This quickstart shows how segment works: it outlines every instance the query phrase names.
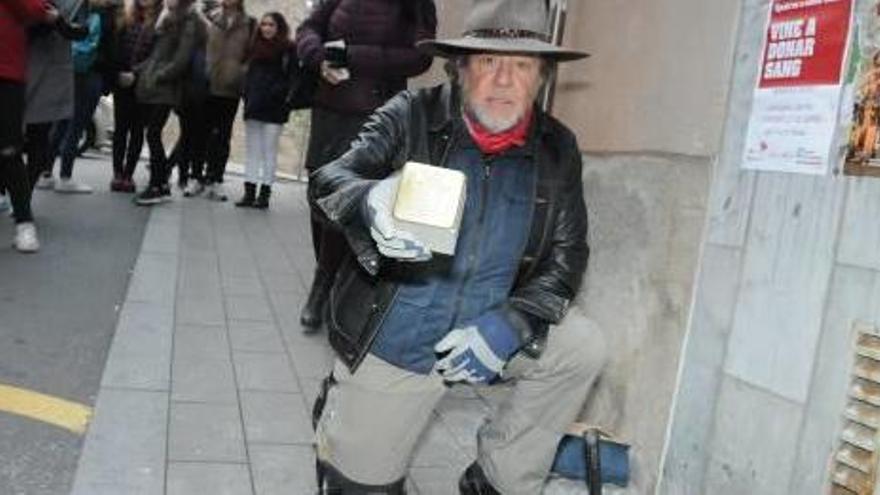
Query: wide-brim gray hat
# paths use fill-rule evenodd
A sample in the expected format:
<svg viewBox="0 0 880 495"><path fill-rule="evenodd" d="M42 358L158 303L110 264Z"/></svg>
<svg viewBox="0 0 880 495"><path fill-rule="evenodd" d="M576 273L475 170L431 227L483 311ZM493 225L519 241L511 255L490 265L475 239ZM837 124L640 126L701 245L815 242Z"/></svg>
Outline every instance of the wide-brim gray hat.
<svg viewBox="0 0 880 495"><path fill-rule="evenodd" d="M475 0L465 23L465 31L460 38L440 40L426 40L416 43L419 49L433 56L450 57L475 53L506 53L538 56L560 62L576 60L588 57L586 53L557 46L551 43L551 38L546 32L550 29L546 0Z"/></svg>

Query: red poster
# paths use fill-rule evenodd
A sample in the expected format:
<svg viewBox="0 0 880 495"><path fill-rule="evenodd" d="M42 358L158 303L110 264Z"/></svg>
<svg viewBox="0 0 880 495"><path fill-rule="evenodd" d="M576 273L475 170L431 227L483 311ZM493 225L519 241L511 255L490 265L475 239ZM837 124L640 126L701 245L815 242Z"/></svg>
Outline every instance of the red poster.
<svg viewBox="0 0 880 495"><path fill-rule="evenodd" d="M840 84L842 65L847 45L852 4L852 0L774 0L766 35L759 87L766 88Z"/></svg>

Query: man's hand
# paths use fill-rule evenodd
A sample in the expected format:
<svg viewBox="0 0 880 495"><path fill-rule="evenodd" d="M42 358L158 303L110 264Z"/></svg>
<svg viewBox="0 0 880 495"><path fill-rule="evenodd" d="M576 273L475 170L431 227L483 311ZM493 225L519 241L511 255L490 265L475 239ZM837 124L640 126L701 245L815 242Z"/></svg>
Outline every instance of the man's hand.
<svg viewBox="0 0 880 495"><path fill-rule="evenodd" d="M133 72L120 72L118 75L117 81L120 87L125 88L129 88L134 84L135 80L135 76Z"/></svg>
<svg viewBox="0 0 880 495"><path fill-rule="evenodd" d="M321 77L334 86L350 78L350 76L347 69L333 67L329 62L325 61L321 63Z"/></svg>
<svg viewBox="0 0 880 495"><path fill-rule="evenodd" d="M435 352L443 356L437 363L435 368L446 382L466 382L475 384L488 383L498 377L509 359L519 347L519 339L510 324L499 311L491 311L476 320L473 324L461 329L454 329L435 346Z"/></svg>
<svg viewBox="0 0 880 495"><path fill-rule="evenodd" d="M380 253L387 257L403 261L428 261L431 257L431 252L412 233L395 228L391 213L400 181L400 173L396 173L374 185L367 195L365 202L365 208L371 235L375 242Z"/></svg>

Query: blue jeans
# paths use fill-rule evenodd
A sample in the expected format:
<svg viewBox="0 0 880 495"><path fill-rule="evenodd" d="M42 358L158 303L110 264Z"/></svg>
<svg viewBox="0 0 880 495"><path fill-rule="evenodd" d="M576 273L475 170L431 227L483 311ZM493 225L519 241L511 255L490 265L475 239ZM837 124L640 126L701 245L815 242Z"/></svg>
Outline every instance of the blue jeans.
<svg viewBox="0 0 880 495"><path fill-rule="evenodd" d="M103 90L103 80L100 74L90 72L82 74L75 74L75 88L74 115L67 127L60 145L61 165L60 177L69 179L72 175L74 161L78 153L78 146L82 135L93 116Z"/></svg>

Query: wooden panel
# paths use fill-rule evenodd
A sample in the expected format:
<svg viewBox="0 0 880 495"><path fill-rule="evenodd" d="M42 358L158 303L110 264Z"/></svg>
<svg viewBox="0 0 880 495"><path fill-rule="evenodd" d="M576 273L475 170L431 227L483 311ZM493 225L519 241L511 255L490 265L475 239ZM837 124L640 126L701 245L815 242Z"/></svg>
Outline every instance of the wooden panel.
<svg viewBox="0 0 880 495"><path fill-rule="evenodd" d="M849 188L844 219L842 226L840 245L838 255L838 261L848 264L880 270L880 178L848 178Z"/></svg>
<svg viewBox="0 0 880 495"><path fill-rule="evenodd" d="M754 213L748 237L740 295L726 361L726 370L745 381L765 388L798 402L806 401L833 261L835 241L843 204L843 181L828 177L813 177L790 174L761 173L754 201Z"/></svg>

